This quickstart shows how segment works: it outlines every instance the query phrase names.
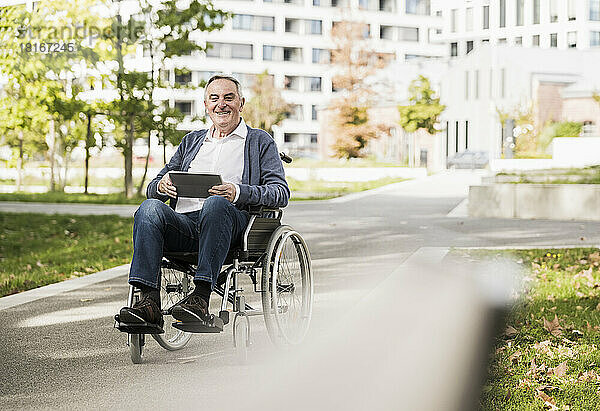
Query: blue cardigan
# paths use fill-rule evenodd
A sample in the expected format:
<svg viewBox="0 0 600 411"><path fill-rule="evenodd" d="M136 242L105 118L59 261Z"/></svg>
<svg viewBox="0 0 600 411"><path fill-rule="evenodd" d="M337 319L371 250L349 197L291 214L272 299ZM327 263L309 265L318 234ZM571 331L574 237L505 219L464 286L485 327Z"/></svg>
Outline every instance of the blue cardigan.
<svg viewBox="0 0 600 411"><path fill-rule="evenodd" d="M244 154L244 165L241 184L239 184L240 192L236 207L240 209L246 209L252 205L263 205L269 207L284 207L288 204L290 193L286 180L282 162L279 156L276 145L272 137L266 132L260 129L255 129L247 126L248 132L245 143ZM187 171L192 161L196 156L203 142L208 131L208 129L189 132L183 138L175 153L169 162L148 185L146 193L148 198L154 198L165 201L171 197L158 193L157 189L159 181L168 171ZM171 199L170 205L175 208L176 199Z"/></svg>

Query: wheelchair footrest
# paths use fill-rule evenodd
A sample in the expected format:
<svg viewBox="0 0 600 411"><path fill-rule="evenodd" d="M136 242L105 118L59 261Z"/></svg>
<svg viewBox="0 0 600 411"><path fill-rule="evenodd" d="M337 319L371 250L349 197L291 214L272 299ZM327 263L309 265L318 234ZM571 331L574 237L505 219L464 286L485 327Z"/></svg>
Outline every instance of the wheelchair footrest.
<svg viewBox="0 0 600 411"><path fill-rule="evenodd" d="M219 317L212 315L209 321L201 322L175 322L171 325L176 328L186 332L195 333L218 333L223 331L224 324L223 320Z"/></svg>
<svg viewBox="0 0 600 411"><path fill-rule="evenodd" d="M118 313L115 317L115 326L119 331L124 332L131 334L160 334L164 333L163 328L158 325L144 322L136 323L124 323L119 321L119 316Z"/></svg>

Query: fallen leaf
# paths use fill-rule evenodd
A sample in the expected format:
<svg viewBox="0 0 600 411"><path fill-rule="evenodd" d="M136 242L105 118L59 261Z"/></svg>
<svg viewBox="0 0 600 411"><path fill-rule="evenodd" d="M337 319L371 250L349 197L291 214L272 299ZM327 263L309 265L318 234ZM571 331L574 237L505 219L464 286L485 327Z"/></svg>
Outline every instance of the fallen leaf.
<svg viewBox="0 0 600 411"><path fill-rule="evenodd" d="M505 335L508 337L512 337L518 334L518 331L513 327L509 325L504 332L504 336Z"/></svg>
<svg viewBox="0 0 600 411"><path fill-rule="evenodd" d="M548 321L544 316L543 318L544 328L548 331L553 335L557 337L561 335L562 335L562 328L559 323L559 321L556 314L553 320L552 321Z"/></svg>
<svg viewBox="0 0 600 411"><path fill-rule="evenodd" d="M545 405L548 405L552 407L551 409L557 409L555 400L553 398L542 391L538 391L538 397L542 399L544 401Z"/></svg>
<svg viewBox="0 0 600 411"><path fill-rule="evenodd" d="M38 260L36 263L37 266L40 267L44 267L44 264L40 263L42 262Z"/></svg>
<svg viewBox="0 0 600 411"><path fill-rule="evenodd" d="M522 355L521 351L517 351L514 353L508 358L511 363L515 361L515 360L518 361Z"/></svg>
<svg viewBox="0 0 600 411"><path fill-rule="evenodd" d="M567 366L566 361L564 361L557 366L549 369L549 373L550 375L554 375L558 377L564 377L566 374L567 370Z"/></svg>
<svg viewBox="0 0 600 411"><path fill-rule="evenodd" d="M81 297L80 302L86 302L93 301L93 298L82 298Z"/></svg>

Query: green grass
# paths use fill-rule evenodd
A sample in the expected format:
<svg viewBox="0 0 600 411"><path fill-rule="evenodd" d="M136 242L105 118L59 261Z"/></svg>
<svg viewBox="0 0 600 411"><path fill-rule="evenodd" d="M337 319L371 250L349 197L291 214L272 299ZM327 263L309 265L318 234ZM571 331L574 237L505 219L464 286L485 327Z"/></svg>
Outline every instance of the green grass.
<svg viewBox="0 0 600 411"><path fill-rule="evenodd" d="M388 177L380 179L362 182L343 182L314 180L302 181L293 179L288 177L287 179L291 190L303 193L313 193L312 195L303 197L296 197L292 196L292 200L307 200L332 198L351 193L374 189L386 185L403 181L407 179Z"/></svg>
<svg viewBox="0 0 600 411"><path fill-rule="evenodd" d="M600 166L590 166L582 168L559 169L545 170L538 170L516 173L501 172L496 175L501 176L508 177L510 183L525 183L529 184L533 183L556 184L600 184Z"/></svg>
<svg viewBox="0 0 600 411"><path fill-rule="evenodd" d="M132 218L122 218L115 216L85 216L0 213L0 225L2 229L0 236L0 296L7 295L106 269L130 262L132 254Z"/></svg>
<svg viewBox="0 0 600 411"><path fill-rule="evenodd" d="M291 190L304 193L312 193L307 196L292 196L292 201L322 199L334 198L342 195L371 189L406 180L401 178L385 178L364 182L329 182L320 180L302 181L287 178ZM104 204L126 204L139 205L146 197L136 197L128 200L122 193L110 194L93 194L71 193L52 192L42 193L31 193L19 192L17 193L0 193L0 201L48 202L49 203L81 203Z"/></svg>
<svg viewBox="0 0 600 411"><path fill-rule="evenodd" d="M93 194L71 193L54 192L36 193L16 192L18 193L0 193L0 201L12 201L35 202L62 203L81 203L104 204L128 204L139 205L146 197L135 197L128 200L123 193L107 194Z"/></svg>
<svg viewBox="0 0 600 411"><path fill-rule="evenodd" d="M561 409L595 410L600 408L598 401L600 397L600 250L592 248L586 249L530 250L509 252L527 268L526 286L523 297L513 308L508 317L508 325L514 328L497 339L489 364L489 376L481 397L482 410L541 410L551 408L543 399ZM553 321L557 321L560 328L552 335Z"/></svg>

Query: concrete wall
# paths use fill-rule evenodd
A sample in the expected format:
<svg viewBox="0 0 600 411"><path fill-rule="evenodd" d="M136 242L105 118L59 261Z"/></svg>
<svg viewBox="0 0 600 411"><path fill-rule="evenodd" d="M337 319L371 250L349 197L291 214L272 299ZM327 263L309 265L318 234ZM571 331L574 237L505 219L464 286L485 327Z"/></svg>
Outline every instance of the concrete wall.
<svg viewBox="0 0 600 411"><path fill-rule="evenodd" d="M491 185L471 186L469 191L468 214L472 217L514 218L570 220L589 220L600 221L600 185L574 184L553 185L549 184L489 184Z"/></svg>

